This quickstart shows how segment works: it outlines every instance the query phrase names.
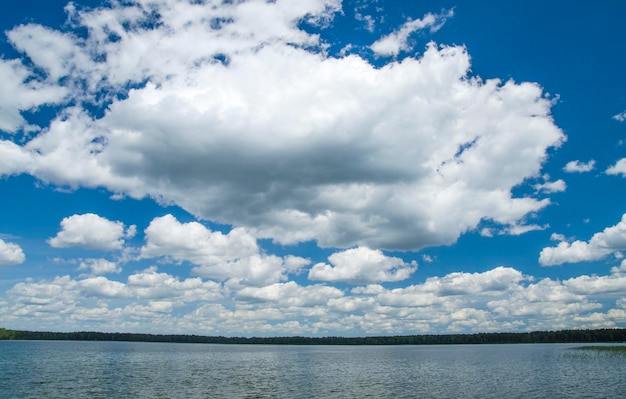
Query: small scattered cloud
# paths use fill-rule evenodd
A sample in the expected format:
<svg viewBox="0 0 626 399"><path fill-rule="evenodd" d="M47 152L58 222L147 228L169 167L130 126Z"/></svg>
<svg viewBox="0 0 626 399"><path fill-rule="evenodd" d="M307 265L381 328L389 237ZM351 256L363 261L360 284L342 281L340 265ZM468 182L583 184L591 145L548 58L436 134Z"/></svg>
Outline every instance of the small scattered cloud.
<svg viewBox="0 0 626 399"><path fill-rule="evenodd" d="M22 264L25 260L25 255L22 249L19 245L5 241L0 238L0 266L6 266Z"/></svg>
<svg viewBox="0 0 626 399"><path fill-rule="evenodd" d="M621 221L614 226L608 227L601 232L595 234L588 242L577 240L573 242L562 241L555 247L547 247L542 250L539 257L539 263L543 266L551 266L560 265L566 263L574 263L601 259L609 255L617 252L626 250L626 214L624 214Z"/></svg>
<svg viewBox="0 0 626 399"><path fill-rule="evenodd" d="M363 23L366 30L372 33L374 32L376 24L376 22L373 16L359 12L358 10L355 10L355 19Z"/></svg>
<svg viewBox="0 0 626 399"><path fill-rule="evenodd" d="M515 224L517 225L508 226L498 234L503 234L508 235L517 236L533 231L541 231L547 229L549 225L525 224Z"/></svg>
<svg viewBox="0 0 626 399"><path fill-rule="evenodd" d="M366 30L372 34L375 30L377 21L384 18L381 16L376 17L372 14L380 14L383 8L377 5L378 0L372 0L362 1L360 0L355 2L354 11L354 16L356 20L361 22Z"/></svg>
<svg viewBox="0 0 626 399"><path fill-rule="evenodd" d="M553 193L562 192L566 191L567 186L564 180L560 179L552 182L548 181L543 183L534 185L534 189L537 191L546 193L550 194Z"/></svg>
<svg viewBox="0 0 626 399"><path fill-rule="evenodd" d="M390 34L385 36L373 43L370 47L377 55L386 56L396 56L402 51L406 51L410 50L410 46L408 40L411 34L425 29L429 29L431 33L438 31L445 23L447 19L454 15L454 11L451 10L438 14L427 13L422 19L409 20L398 29Z"/></svg>
<svg viewBox="0 0 626 399"><path fill-rule="evenodd" d="M626 120L626 111L624 111L622 112L617 114L612 117L615 121L616 120L620 122L624 122L622 121Z"/></svg>
<svg viewBox="0 0 626 399"><path fill-rule="evenodd" d="M563 169L567 172L572 173L582 173L592 171L595 167L595 160L591 160L587 162L582 162L578 160L574 160L567 163Z"/></svg>
<svg viewBox="0 0 626 399"><path fill-rule="evenodd" d="M117 221L111 221L98 215L91 213L86 214L77 214L63 219L60 224L61 229L55 237L51 238L47 241L52 247L59 248L79 247L81 248L108 251L115 250L121 250L124 245L124 239L135 234L136 226L131 226L125 229L124 223Z"/></svg>
<svg viewBox="0 0 626 399"><path fill-rule="evenodd" d="M524 224L515 224L499 228L487 227L482 228L479 232L480 235L484 237L493 237L496 235L504 235L517 236L533 231L539 231L547 229L550 225Z"/></svg>

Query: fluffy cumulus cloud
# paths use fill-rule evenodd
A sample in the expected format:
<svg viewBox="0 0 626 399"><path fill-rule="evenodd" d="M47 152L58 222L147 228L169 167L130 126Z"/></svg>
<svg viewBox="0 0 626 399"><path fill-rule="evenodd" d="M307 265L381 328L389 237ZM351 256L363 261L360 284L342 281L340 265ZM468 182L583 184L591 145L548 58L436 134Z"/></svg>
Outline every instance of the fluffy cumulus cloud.
<svg viewBox="0 0 626 399"><path fill-rule="evenodd" d="M12 243L0 239L0 266L5 266L21 264L25 261L25 255L22 249L19 245Z"/></svg>
<svg viewBox="0 0 626 399"><path fill-rule="evenodd" d="M198 222L181 223L171 215L155 218L145 230L146 243L141 249L141 256L145 258L161 257L179 262L187 261L195 265L192 272L199 276L219 280L231 280L251 284L256 284L276 282L284 279L288 273L297 271L302 267L308 264L308 260L293 256L280 257L261 253L255 238L244 229L238 228L233 229L227 234L217 231L213 231Z"/></svg>
<svg viewBox="0 0 626 399"><path fill-rule="evenodd" d="M366 284L393 281L398 281L406 279L417 269L417 263L414 261L408 264L399 258L385 256L380 250L373 250L366 247L359 247L332 254L328 259L332 266L324 263L319 263L313 266L310 270L308 276L309 280L317 280L333 282L346 282L356 284Z"/></svg>
<svg viewBox="0 0 626 399"><path fill-rule="evenodd" d="M624 214L620 222L614 226L608 227L601 232L594 234L592 238L587 242L578 240L572 242L562 241L555 247L546 247L541 251L539 259L540 264L544 266L550 266L559 265L565 263L572 263L602 259L608 255L616 253L626 250L626 214Z"/></svg>
<svg viewBox="0 0 626 399"><path fill-rule="evenodd" d="M30 173L45 182L70 187L103 187L118 195L154 198L163 203L178 205L200 218L244 228L249 234L287 244L316 239L320 246L343 248L360 247L406 250L451 243L486 219L507 231L550 203L549 198L515 197L513 188L538 175L551 147L559 146L565 137L550 117L552 102L537 84L485 79L470 75L470 56L464 47L430 44L420 56L392 60L378 68L356 55L337 57L327 53L321 37L299 28L303 25L324 26L342 6L339 0L218 2L214 1L161 0L156 2L116 2L89 10L68 6L70 30L58 31L29 23L7 32L12 45L30 59L40 75L16 60L4 60L2 66L16 79L2 77L0 84L16 83L11 98L5 98L0 128L10 132L27 125L20 111L33 109L43 102L64 105L57 118L25 142L0 140L0 174ZM120 225L99 238L68 225L50 243L57 246L78 245L110 249L121 247ZM403 48L412 31L438 28L451 12L411 21L372 46L393 53ZM186 255L169 255L194 262L202 258L203 275L213 275L205 259L211 251L178 249ZM243 270L255 262L239 260ZM144 254L158 254L152 246Z"/></svg>
<svg viewBox="0 0 626 399"><path fill-rule="evenodd" d="M613 166L609 167L606 171L607 174L612 175L622 175L622 177L626 177L626 158L623 158L619 160Z"/></svg>
<svg viewBox="0 0 626 399"><path fill-rule="evenodd" d="M136 228L134 225L127 228L121 221L111 221L98 215L91 213L86 214L74 215L65 218L60 222L61 229L56 236L49 239L48 242L52 247L58 248L77 247L89 249L108 251L122 249L126 238L131 238L135 233Z"/></svg>
<svg viewBox="0 0 626 399"><path fill-rule="evenodd" d="M142 247L141 252L142 256L147 258L161 256L165 256L180 260L186 260L196 264L209 264L232 260L257 254L259 250L256 239L243 229L237 228L226 234L216 231L212 231L198 222L181 223L173 216L169 214L164 216L153 219L145 231L146 245Z"/></svg>

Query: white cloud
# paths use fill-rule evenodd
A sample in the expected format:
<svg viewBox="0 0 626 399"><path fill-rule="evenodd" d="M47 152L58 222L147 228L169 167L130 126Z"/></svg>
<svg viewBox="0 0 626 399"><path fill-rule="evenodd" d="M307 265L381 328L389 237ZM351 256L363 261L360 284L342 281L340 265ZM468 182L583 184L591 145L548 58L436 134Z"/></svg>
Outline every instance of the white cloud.
<svg viewBox="0 0 626 399"><path fill-rule="evenodd" d="M246 285L263 285L268 284L286 279L288 271L290 271L289 266L283 258L273 255L254 255L220 263L201 265L193 268L192 272L196 275L203 277L220 280L230 279L229 284L236 283ZM308 264L308 261L304 260L303 261Z"/></svg>
<svg viewBox="0 0 626 399"><path fill-rule="evenodd" d="M141 249L141 256L145 258L164 257L179 261L188 261L197 266L192 269L193 274L203 277L220 280L230 279L242 283L257 285L273 283L284 279L287 273L297 272L311 261L293 256L282 257L261 254L255 238L244 229L240 228L233 229L227 234L211 230L198 222L181 223L170 214L154 219L145 231L146 243Z"/></svg>
<svg viewBox="0 0 626 399"><path fill-rule="evenodd" d="M621 262L620 266L613 267L610 271L614 274L626 273L626 259L625 259Z"/></svg>
<svg viewBox="0 0 626 399"><path fill-rule="evenodd" d="M616 164L608 168L605 173L612 175L617 175L621 174L624 177L626 177L626 158L622 158L616 162Z"/></svg>
<svg viewBox="0 0 626 399"><path fill-rule="evenodd" d="M567 163L563 169L567 172L572 173L581 173L588 172L594 169L595 165L595 161L593 159L587 162L582 162L578 160L571 161Z"/></svg>
<svg viewBox="0 0 626 399"><path fill-rule="evenodd" d="M453 16L453 11L451 10L437 15L429 13L425 15L422 19L410 20L405 23L397 30L388 35L383 37L375 42L370 47L376 54L384 56L397 56L402 51L407 51L411 48L408 42L409 36L414 33L428 28L431 33L440 29L445 23L447 19Z"/></svg>
<svg viewBox="0 0 626 399"><path fill-rule="evenodd" d="M245 287L237 293L238 297L247 300L261 301L278 302L285 306L307 307L319 305L325 305L331 298L341 298L344 294L338 288L321 285L314 285L303 287L292 281L285 283L277 283L267 286L258 288L256 287Z"/></svg>
<svg viewBox="0 0 626 399"><path fill-rule="evenodd" d="M539 173L549 148L560 145L565 137L549 115L552 104L537 84L470 78L470 57L465 47L430 45L419 59L409 58L377 68L355 55L337 58L307 49L325 47L318 37L297 28L302 17L318 24L340 8L340 1L240 2L208 6L180 0L164 0L160 3L119 5L71 12L75 24L89 28L87 37L81 39L32 24L11 31L12 42L53 78L59 78L77 104L88 102L104 92L112 102L102 117L96 118L79 106L67 107L49 126L23 145L0 141L0 155L6 154L11 161L0 160L0 174L30 173L46 182L72 187L104 187L119 196L152 197L165 204L176 204L201 219L242 227L257 238L270 238L282 245L316 239L320 246L341 248L362 247L406 250L451 243L486 219L505 226L517 226L528 214L542 210L551 200L513 196L511 189ZM436 28L447 15L422 19L424 27ZM146 23L151 15L160 15L158 24ZM225 21L211 27L205 21ZM405 29L417 29L414 20Z"/></svg>
<svg viewBox="0 0 626 399"><path fill-rule="evenodd" d="M606 256L617 252L626 250L626 214L624 214L620 222L614 226L608 227L601 232L594 234L592 238L587 242L578 240L571 242L562 241L555 247L547 247L542 250L539 257L539 263L544 266L550 266L559 265L565 263L572 263L602 259Z"/></svg>
<svg viewBox="0 0 626 399"><path fill-rule="evenodd" d="M534 224L512 224L500 229L484 227L480 230L479 234L484 237L493 237L495 234L500 235L507 235L516 236L524 234L533 231L539 231L544 230L550 226L544 225L542 226Z"/></svg>
<svg viewBox="0 0 626 399"><path fill-rule="evenodd" d="M359 21L363 22L364 25L366 30L373 33L376 25L376 21L371 15L363 14L355 10L355 19Z"/></svg>
<svg viewBox="0 0 626 399"><path fill-rule="evenodd" d="M125 298L131 296L131 292L125 284L117 281L110 280L102 276L98 276L96 277L91 277L81 280L75 281L75 288L79 291L81 295L90 296L94 296L100 298Z"/></svg>
<svg viewBox="0 0 626 399"><path fill-rule="evenodd" d="M111 273L120 273L121 269L116 263L103 258L93 259L85 259L81 261L79 266L79 270L90 270L92 274L97 275Z"/></svg>
<svg viewBox="0 0 626 399"><path fill-rule="evenodd" d="M622 121L626 120L626 111L619 113L613 116L612 118L620 122L624 122Z"/></svg>
<svg viewBox="0 0 626 399"><path fill-rule="evenodd" d="M441 278L431 278L427 279L423 286L425 290L435 292L440 296L455 295L478 295L493 292L499 292L507 290L524 279L523 275L518 271L514 269L501 266L481 273L463 273L459 272L449 274Z"/></svg>
<svg viewBox="0 0 626 399"><path fill-rule="evenodd" d="M72 310L71 304L75 303L73 288L77 283L68 276L56 277L52 280L48 281L33 282L32 280L21 282L12 287L8 292L8 296L16 303L34 307L39 311L57 311L64 310L66 313Z"/></svg>
<svg viewBox="0 0 626 399"><path fill-rule="evenodd" d="M25 261L25 257L24 253L22 249L19 245L5 241L0 238L0 267L3 266L15 265L23 263Z"/></svg>
<svg viewBox="0 0 626 399"><path fill-rule="evenodd" d="M133 274L128 277L128 282L127 287L134 296L140 299L165 299L184 303L189 302L214 300L221 298L223 294L220 284L210 281L205 281L200 278L188 278L182 281L178 278L165 273L159 273L154 266L143 271Z"/></svg>
<svg viewBox="0 0 626 399"><path fill-rule="evenodd" d="M516 290L509 297L497 299L488 302L487 309L503 318L523 318L534 324L533 327L540 330L554 329L560 329L572 325L570 319L574 316L600 308L600 304L588 300L585 295L572 292L564 285L557 281L549 279L544 279L538 282Z"/></svg>
<svg viewBox="0 0 626 399"><path fill-rule="evenodd" d="M61 229L55 237L49 239L48 242L51 246L56 248L79 247L89 249L102 250L106 251L123 249L124 241L124 237L126 237L124 224L119 221L111 221L98 215L91 213L78 215L77 214L63 219L60 224ZM135 231L136 227L130 226L127 231Z"/></svg>
<svg viewBox="0 0 626 399"><path fill-rule="evenodd" d="M373 33L376 27L376 23L384 18L382 16L376 17L371 14L378 14L383 9L377 5L378 0L373 1L359 1L355 2L354 13L354 18L362 23L365 29L371 33Z"/></svg>
<svg viewBox="0 0 626 399"><path fill-rule="evenodd" d="M23 151L22 147L8 140L0 140L0 175L10 175L19 174L31 170L32 162L31 156Z"/></svg>
<svg viewBox="0 0 626 399"><path fill-rule="evenodd" d="M173 215L170 214L153 219L145 231L146 244L141 248L141 255L146 258L164 256L179 260L186 260L198 265L218 263L237 259L241 257L247 257L258 254L259 249L255 238L241 228L236 228L225 234L218 231L213 231L198 222L180 223Z"/></svg>
<svg viewBox="0 0 626 399"><path fill-rule="evenodd" d="M550 194L551 193L563 192L566 190L567 186L564 180L560 179L553 182L548 181L534 186L535 190L543 192Z"/></svg>
<svg viewBox="0 0 626 399"><path fill-rule="evenodd" d="M626 289L626 275L622 274L613 274L608 276L599 276L595 275L589 276L584 275L564 281L564 285L571 289L574 292L585 294L610 294L623 295Z"/></svg>
<svg viewBox="0 0 626 399"><path fill-rule="evenodd" d="M56 84L60 79L74 73L84 73L87 68L95 66L89 55L80 48L80 39L72 35L34 24L19 25L6 33L11 44L22 53L27 54L31 61L46 73L46 80ZM76 65L82 67L77 69Z"/></svg>
<svg viewBox="0 0 626 399"><path fill-rule="evenodd" d="M493 298L505 292L515 289L518 283L524 279L520 272L511 268L499 267L483 273L466 273L458 272L449 274L443 277L430 277L423 284L389 290L378 294L377 298L380 304L395 307L418 307L423 309L431 307L438 308L452 305L457 306L465 301L484 302L484 298ZM456 302L458 298L467 297L468 298Z"/></svg>
<svg viewBox="0 0 626 399"><path fill-rule="evenodd" d="M234 290L218 283L197 278L182 279L152 268L131 274L126 281L118 281L99 276L75 279L67 276L46 280L21 282L10 289L0 311L0 317L7 322L18 320L24 328L52 328L62 322L69 330L91 328L101 330L151 332L165 331L225 335L288 334L323 335L399 334L494 331L613 327L622 322L626 303L621 294L626 288L626 268L617 268L609 275L581 276L561 281L546 278L537 281L513 268L501 267L477 273L452 273L439 277L430 277L425 282L402 288L387 289L377 284L356 287L345 292L337 288L321 284L302 286L293 281L256 287L239 287Z"/></svg>
<svg viewBox="0 0 626 399"><path fill-rule="evenodd" d="M324 263L319 263L313 266L310 270L308 276L309 280L316 280L338 282L348 282L354 284L369 284L373 283L406 280L417 268L417 263L414 261L409 264L398 258L385 256L380 250L373 250L366 247L357 247L332 254L328 259L332 266Z"/></svg>
<svg viewBox="0 0 626 399"><path fill-rule="evenodd" d="M516 236L524 234L531 231L539 231L544 230L550 226L548 225L544 225L542 226L534 224L523 224L519 225L513 225L509 226L503 230L500 234L503 234Z"/></svg>
<svg viewBox="0 0 626 399"><path fill-rule="evenodd" d="M566 241L566 239L565 235L558 233L552 233L550 237L550 240L555 241Z"/></svg>
<svg viewBox="0 0 626 399"><path fill-rule="evenodd" d="M33 73L18 60L8 60L0 59L0 131L15 133L18 129L34 130L38 128L27 124L20 111L31 110L45 104L54 104L60 102L68 94L68 90L50 83L36 79ZM11 142L2 140L0 146L4 146ZM2 168L0 173L11 173ZM0 167L4 166L0 160Z"/></svg>

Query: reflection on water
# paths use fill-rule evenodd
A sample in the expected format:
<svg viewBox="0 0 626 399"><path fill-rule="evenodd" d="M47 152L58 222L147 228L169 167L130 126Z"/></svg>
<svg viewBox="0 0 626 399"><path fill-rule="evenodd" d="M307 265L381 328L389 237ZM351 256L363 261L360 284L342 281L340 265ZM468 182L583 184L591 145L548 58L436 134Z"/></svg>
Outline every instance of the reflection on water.
<svg viewBox="0 0 626 399"><path fill-rule="evenodd" d="M40 341L0 341L0 398L299 398L539 398L626 397L626 356L604 356L572 349L573 345L542 344L538 345L384 346L284 346L93 342Z"/></svg>

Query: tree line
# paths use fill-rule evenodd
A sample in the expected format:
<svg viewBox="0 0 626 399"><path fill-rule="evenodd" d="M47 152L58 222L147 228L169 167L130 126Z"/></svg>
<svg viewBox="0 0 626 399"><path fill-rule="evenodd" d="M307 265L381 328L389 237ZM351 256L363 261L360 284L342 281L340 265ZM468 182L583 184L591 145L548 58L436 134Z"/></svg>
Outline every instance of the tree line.
<svg viewBox="0 0 626 399"><path fill-rule="evenodd" d="M626 329L565 330L555 331L482 333L472 334L444 334L388 336L345 337L338 336L318 337L291 336L275 337L234 337L172 334L114 333L90 331L68 332L55 332L12 330L0 328L0 340L63 340L86 341L115 341L226 344L260 344L283 345L435 345L458 344L501 344L524 343L593 343L626 342Z"/></svg>

